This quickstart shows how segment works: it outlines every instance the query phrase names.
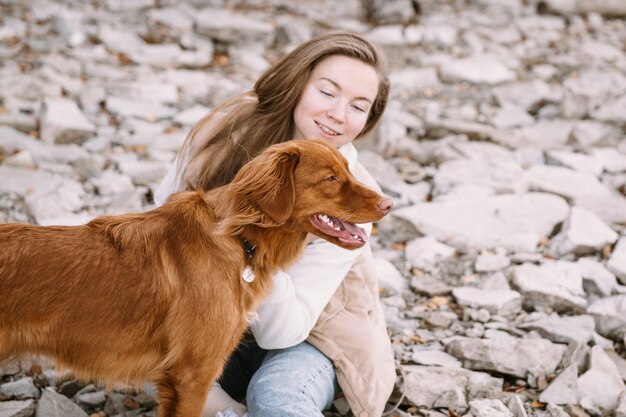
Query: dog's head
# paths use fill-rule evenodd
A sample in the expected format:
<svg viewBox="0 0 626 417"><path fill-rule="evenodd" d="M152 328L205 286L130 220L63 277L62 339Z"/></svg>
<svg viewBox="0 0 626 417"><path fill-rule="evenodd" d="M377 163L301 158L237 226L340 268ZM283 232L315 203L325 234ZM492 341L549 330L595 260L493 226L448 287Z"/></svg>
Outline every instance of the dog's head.
<svg viewBox="0 0 626 417"><path fill-rule="evenodd" d="M243 167L230 185L231 191L236 197L238 210L255 219L252 223L262 227L275 227L287 224L291 227L308 232L345 248L351 249L363 246L367 240L367 234L355 223L367 223L380 220L391 210L392 201L358 182L348 169L348 163L336 148L322 140L307 140L294 140L271 146Z"/></svg>

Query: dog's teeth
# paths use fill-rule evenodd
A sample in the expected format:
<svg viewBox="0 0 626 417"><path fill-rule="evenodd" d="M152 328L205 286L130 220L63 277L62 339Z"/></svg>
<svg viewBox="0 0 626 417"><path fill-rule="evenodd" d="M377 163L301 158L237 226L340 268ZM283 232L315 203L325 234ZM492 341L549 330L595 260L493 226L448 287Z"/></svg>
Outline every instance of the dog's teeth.
<svg viewBox="0 0 626 417"><path fill-rule="evenodd" d="M318 217L323 221L327 223L329 222L329 218L325 215L319 215Z"/></svg>

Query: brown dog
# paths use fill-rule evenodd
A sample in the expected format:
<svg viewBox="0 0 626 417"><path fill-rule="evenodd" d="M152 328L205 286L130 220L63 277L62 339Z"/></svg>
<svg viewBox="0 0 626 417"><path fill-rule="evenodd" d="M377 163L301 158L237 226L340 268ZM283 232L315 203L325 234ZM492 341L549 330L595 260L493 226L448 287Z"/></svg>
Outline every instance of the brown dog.
<svg viewBox="0 0 626 417"><path fill-rule="evenodd" d="M237 344L247 325L247 316L270 289L272 274L295 261L304 246L308 232L348 249L363 247L368 236L355 224L379 220L391 209L391 201L357 182L348 170L346 160L331 146L318 140L294 140L271 147L243 167L231 184L206 192L184 192L173 195L165 205L146 213L98 217L86 225L72 227L56 226L46 227L12 224L0 225L0 360L27 352L49 356L81 377L106 382L140 383L149 379L157 384L160 417L200 417L209 386L219 375L226 360ZM255 279L250 283L241 277L248 265L254 271Z"/></svg>

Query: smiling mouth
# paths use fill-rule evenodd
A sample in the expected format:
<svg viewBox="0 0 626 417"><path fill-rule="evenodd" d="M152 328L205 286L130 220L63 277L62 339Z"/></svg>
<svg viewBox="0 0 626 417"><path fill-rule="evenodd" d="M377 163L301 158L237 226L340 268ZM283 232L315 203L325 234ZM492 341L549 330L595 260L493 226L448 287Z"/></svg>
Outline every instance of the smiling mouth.
<svg viewBox="0 0 626 417"><path fill-rule="evenodd" d="M332 136L336 136L340 135L340 133L316 121L315 122L318 127L319 127L322 132L328 135Z"/></svg>
<svg viewBox="0 0 626 417"><path fill-rule="evenodd" d="M319 214L311 217L310 221L316 229L326 235L335 237L343 243L352 246L363 246L368 241L368 237L364 229L352 223L330 216Z"/></svg>

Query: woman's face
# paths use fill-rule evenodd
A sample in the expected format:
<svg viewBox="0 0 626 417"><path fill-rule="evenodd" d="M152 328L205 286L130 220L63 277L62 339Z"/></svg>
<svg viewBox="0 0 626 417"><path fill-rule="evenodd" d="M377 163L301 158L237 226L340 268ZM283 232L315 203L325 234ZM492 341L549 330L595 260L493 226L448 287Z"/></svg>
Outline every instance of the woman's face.
<svg viewBox="0 0 626 417"><path fill-rule="evenodd" d="M294 110L295 138L323 138L337 147L350 142L355 139L365 126L371 107L377 95L379 80L373 67L356 59L344 56L336 55L327 58L317 64L309 78L298 103Z"/></svg>

